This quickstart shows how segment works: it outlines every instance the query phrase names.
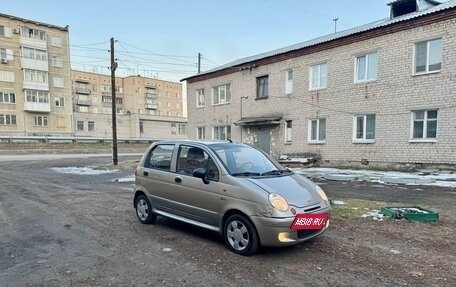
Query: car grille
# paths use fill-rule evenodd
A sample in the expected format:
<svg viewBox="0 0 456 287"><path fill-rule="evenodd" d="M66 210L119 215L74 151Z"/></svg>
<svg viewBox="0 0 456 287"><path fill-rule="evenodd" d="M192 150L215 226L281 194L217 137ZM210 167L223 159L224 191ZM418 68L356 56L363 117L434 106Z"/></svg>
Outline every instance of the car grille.
<svg viewBox="0 0 456 287"><path fill-rule="evenodd" d="M297 238L299 239L309 237L315 234L320 232L322 230L298 230L297 233Z"/></svg>

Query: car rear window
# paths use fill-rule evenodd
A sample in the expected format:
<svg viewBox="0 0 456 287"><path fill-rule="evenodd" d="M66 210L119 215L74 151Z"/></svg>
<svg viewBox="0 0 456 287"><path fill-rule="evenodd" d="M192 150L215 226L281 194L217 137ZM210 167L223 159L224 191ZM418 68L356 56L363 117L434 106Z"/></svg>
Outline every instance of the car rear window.
<svg viewBox="0 0 456 287"><path fill-rule="evenodd" d="M174 145L169 144L167 145L158 145L152 149L152 150L149 155L148 159L145 164L145 167L155 169L170 171L171 163L171 161L174 149Z"/></svg>

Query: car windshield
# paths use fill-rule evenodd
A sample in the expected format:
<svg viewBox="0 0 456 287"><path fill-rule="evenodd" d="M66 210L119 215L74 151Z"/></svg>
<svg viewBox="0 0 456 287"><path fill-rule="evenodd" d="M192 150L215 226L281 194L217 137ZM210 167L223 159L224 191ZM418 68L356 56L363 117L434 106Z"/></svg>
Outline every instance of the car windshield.
<svg viewBox="0 0 456 287"><path fill-rule="evenodd" d="M280 164L274 162L262 152L249 146L242 144L228 144L216 144L209 146L218 156L231 175L236 176L267 176L280 175L289 172L288 170L284 170Z"/></svg>

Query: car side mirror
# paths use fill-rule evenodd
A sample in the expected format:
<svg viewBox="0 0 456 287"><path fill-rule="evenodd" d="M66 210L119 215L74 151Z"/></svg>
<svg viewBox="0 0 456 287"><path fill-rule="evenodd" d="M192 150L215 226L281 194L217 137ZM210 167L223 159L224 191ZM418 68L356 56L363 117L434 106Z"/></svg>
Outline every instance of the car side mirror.
<svg viewBox="0 0 456 287"><path fill-rule="evenodd" d="M203 180L204 184L209 184L209 182L206 178L206 169L204 168L198 168L193 171L193 176L199 178L201 178Z"/></svg>

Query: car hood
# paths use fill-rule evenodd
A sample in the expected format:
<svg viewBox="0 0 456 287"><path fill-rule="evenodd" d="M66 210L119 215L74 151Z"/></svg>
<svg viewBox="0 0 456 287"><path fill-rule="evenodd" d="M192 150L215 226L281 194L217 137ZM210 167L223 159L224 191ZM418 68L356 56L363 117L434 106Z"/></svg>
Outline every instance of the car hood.
<svg viewBox="0 0 456 287"><path fill-rule="evenodd" d="M301 175L295 174L291 174L293 175L269 177L247 178L246 179L269 193L275 193L279 194L285 198L289 204L298 207L303 207L317 204L321 202L321 198L316 189L316 184Z"/></svg>

